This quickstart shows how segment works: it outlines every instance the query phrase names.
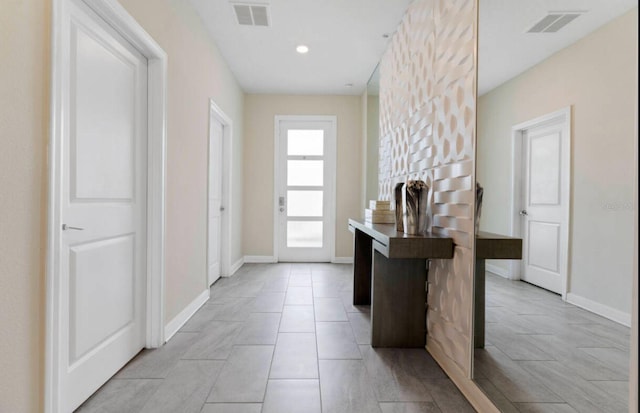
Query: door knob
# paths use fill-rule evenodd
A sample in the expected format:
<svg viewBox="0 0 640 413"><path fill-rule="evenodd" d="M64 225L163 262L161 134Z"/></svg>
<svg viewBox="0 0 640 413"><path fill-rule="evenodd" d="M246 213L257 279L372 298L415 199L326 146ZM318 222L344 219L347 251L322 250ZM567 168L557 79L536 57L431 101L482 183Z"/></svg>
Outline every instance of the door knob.
<svg viewBox="0 0 640 413"><path fill-rule="evenodd" d="M221 212L225 210L225 207L223 206L222 205L219 209Z"/></svg>
<svg viewBox="0 0 640 413"><path fill-rule="evenodd" d="M518 213L522 216L527 216L528 214L526 210L522 210Z"/></svg>
<svg viewBox="0 0 640 413"><path fill-rule="evenodd" d="M63 231L70 230L76 230L80 231L84 230L84 228L69 226L68 225L63 223L62 225L62 229Z"/></svg>

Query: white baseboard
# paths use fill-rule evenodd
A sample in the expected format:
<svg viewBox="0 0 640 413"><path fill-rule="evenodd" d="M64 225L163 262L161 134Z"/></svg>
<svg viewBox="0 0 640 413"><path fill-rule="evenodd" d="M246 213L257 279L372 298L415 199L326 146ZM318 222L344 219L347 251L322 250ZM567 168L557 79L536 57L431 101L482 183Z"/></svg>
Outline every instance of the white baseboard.
<svg viewBox="0 0 640 413"><path fill-rule="evenodd" d="M570 303L613 321L629 327L631 326L631 314L621 311L572 293L568 293L565 300Z"/></svg>
<svg viewBox="0 0 640 413"><path fill-rule="evenodd" d="M487 271L507 279L512 279L511 275L509 271L509 270L499 266L493 264L485 263L485 271Z"/></svg>
<svg viewBox="0 0 640 413"><path fill-rule="evenodd" d="M273 256L244 256L243 263L277 263L277 259ZM332 263L343 264L353 264L353 257L334 257L331 261Z"/></svg>
<svg viewBox="0 0 640 413"><path fill-rule="evenodd" d="M246 258L242 257L236 261L231 267L228 275L226 276L231 276L233 275L241 268L245 261L245 259Z"/></svg>
<svg viewBox="0 0 640 413"><path fill-rule="evenodd" d="M165 325L165 342L169 341L178 331L200 308L203 305L208 301L210 295L210 291L208 288L199 295L184 309L175 317L170 322Z"/></svg>
<svg viewBox="0 0 640 413"><path fill-rule="evenodd" d="M244 263L276 263L277 259L273 256L244 256Z"/></svg>

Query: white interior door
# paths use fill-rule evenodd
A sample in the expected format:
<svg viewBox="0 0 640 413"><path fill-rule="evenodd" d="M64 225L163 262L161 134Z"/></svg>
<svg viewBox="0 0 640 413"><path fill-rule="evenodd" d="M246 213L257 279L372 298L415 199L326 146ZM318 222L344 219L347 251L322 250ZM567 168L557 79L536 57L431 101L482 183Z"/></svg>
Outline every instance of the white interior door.
<svg viewBox="0 0 640 413"><path fill-rule="evenodd" d="M559 294L564 293L564 286L566 277L568 217L568 201L569 181L567 160L569 148L569 137L565 124L556 122L555 124L532 127L522 132L523 142L523 207L520 211L523 233L523 270L521 278L526 281Z"/></svg>
<svg viewBox="0 0 640 413"><path fill-rule="evenodd" d="M222 198L222 172L223 154L222 156L224 129L222 123L213 116L210 116L210 123L209 155L208 200L208 281L209 285L213 284L221 275L221 266L220 262L221 250L221 214L223 213Z"/></svg>
<svg viewBox="0 0 640 413"><path fill-rule="evenodd" d="M78 406L144 347L145 337L147 114L147 61L137 50L81 2L70 2L70 18L63 30L69 46L67 82L69 89L65 93L66 125L62 140L61 213L62 228L58 254L60 285L60 338L59 347L61 412L70 412Z"/></svg>
<svg viewBox="0 0 640 413"><path fill-rule="evenodd" d="M276 196L278 261L330 262L334 242L335 180L335 118L321 119L311 118L280 118L276 120L278 125L278 135L277 169L279 173L276 189Z"/></svg>

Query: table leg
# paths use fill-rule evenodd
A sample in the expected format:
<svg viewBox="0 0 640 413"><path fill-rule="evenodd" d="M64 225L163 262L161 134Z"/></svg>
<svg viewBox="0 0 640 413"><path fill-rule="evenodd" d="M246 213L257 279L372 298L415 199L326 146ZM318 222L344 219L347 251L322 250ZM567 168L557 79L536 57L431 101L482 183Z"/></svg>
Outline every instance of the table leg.
<svg viewBox="0 0 640 413"><path fill-rule="evenodd" d="M371 285L372 263L372 238L363 232L356 229L354 238L355 242L354 249L354 274L353 305L367 305L371 304Z"/></svg>
<svg viewBox="0 0 640 413"><path fill-rule="evenodd" d="M426 343L426 291L425 287L427 272L425 259L388 259L374 249L372 305L371 310L372 338L372 347L424 347Z"/></svg>
<svg viewBox="0 0 640 413"><path fill-rule="evenodd" d="M475 303L474 308L475 319L474 324L474 348L484 348L485 342L485 283L486 285L485 276L485 259L476 259L475 265L474 290Z"/></svg>

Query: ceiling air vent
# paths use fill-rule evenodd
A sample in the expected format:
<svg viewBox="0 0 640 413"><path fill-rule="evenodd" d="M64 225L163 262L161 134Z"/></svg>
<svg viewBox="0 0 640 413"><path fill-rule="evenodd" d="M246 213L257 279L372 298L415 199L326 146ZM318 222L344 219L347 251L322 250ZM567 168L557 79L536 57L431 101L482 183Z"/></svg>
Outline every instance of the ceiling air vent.
<svg viewBox="0 0 640 413"><path fill-rule="evenodd" d="M571 12L550 12L544 17L532 26L526 33L553 33L557 32L579 16L585 13L584 11L573 11Z"/></svg>
<svg viewBox="0 0 640 413"><path fill-rule="evenodd" d="M239 25L260 26L269 27L269 19L267 6L259 4L258 5L248 4L233 4L233 6Z"/></svg>

